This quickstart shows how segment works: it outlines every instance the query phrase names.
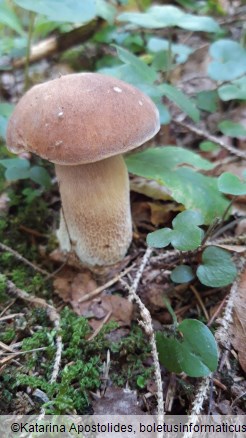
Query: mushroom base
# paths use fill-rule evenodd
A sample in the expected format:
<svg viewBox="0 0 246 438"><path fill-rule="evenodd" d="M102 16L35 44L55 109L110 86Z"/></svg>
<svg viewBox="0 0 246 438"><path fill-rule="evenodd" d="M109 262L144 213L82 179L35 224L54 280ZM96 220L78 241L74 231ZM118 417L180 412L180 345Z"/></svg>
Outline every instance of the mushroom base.
<svg viewBox="0 0 246 438"><path fill-rule="evenodd" d="M116 263L124 258L132 239L132 229L129 194L129 179L127 169L122 156L114 156L98 162L74 166L55 165L60 189L62 205L60 225L57 235L61 249L65 251L74 251L82 263L88 266L104 266Z"/></svg>

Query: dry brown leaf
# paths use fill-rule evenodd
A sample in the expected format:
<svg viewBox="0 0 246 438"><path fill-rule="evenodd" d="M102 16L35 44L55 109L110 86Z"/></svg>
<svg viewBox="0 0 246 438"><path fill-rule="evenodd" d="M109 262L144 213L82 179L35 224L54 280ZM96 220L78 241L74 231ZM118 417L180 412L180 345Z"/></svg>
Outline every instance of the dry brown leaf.
<svg viewBox="0 0 246 438"><path fill-rule="evenodd" d="M130 187L132 191L136 192L157 200L168 200L172 199L171 194L167 187L164 186L159 184L155 181L151 180L148 180L142 177L137 177L135 176L131 178L130 183Z"/></svg>
<svg viewBox="0 0 246 438"><path fill-rule="evenodd" d="M87 304L87 311L94 317L89 320L90 324L95 331L100 324L102 319L106 317L106 315L110 314L109 320L113 320L117 322L121 326L130 326L132 321L133 307L132 303L124 298L117 295L105 295L98 299L95 299L88 303L82 303L82 308L86 309L85 308ZM80 304L79 306L80 310L81 308Z"/></svg>
<svg viewBox="0 0 246 438"><path fill-rule="evenodd" d="M92 300L88 300L84 302L80 302L81 298L85 295L94 291L98 286L92 275L93 275L89 270L85 270L82 272L78 272L69 267L65 267L58 275L55 279L53 284L55 293L59 295L66 303L70 303L75 313L81 316L87 317L92 328L96 331L100 326L103 319L109 315L109 320L113 320L119 323L120 326L130 326L132 318L133 306L129 301L124 298L117 295L103 295Z"/></svg>
<svg viewBox="0 0 246 438"><path fill-rule="evenodd" d="M238 292L236 300L234 307L234 316L233 323L231 327L233 339L232 344L235 349L238 353L239 362L243 370L246 372L246 347L245 349L246 341L246 268L241 277L240 282L238 288Z"/></svg>
<svg viewBox="0 0 246 438"><path fill-rule="evenodd" d="M80 270L81 266L81 264L77 257L72 253L67 254L63 252L58 248L49 253L48 255L49 259L54 262L58 264L61 264L66 263L66 265L70 266L76 269Z"/></svg>
<svg viewBox="0 0 246 438"><path fill-rule="evenodd" d="M147 224L151 224L156 227L163 226L171 220L173 216L173 212L181 211L181 209L176 203L172 202L161 203L155 202L151 202L141 201L139 202L133 202L132 207L132 213L134 224L138 227L143 227Z"/></svg>
<svg viewBox="0 0 246 438"><path fill-rule="evenodd" d="M149 202L151 203L148 203L151 211L151 223L156 226L164 225L171 220L173 211L174 212L176 212L181 210L180 206L173 202L166 203L162 204L157 202L153 203Z"/></svg>
<svg viewBox="0 0 246 438"><path fill-rule="evenodd" d="M57 293L65 302L69 302L73 307L76 306L79 300L83 295L93 291L97 287L97 283L95 281L92 277L92 273L88 270L79 273L75 270L69 267L64 267L60 273L58 274L53 283L55 293Z"/></svg>
<svg viewBox="0 0 246 438"><path fill-rule="evenodd" d="M146 224L150 224L150 210L148 202L144 201L145 202L133 202L132 205L132 213L133 221L134 225L138 228L140 227L144 227Z"/></svg>
<svg viewBox="0 0 246 438"><path fill-rule="evenodd" d="M242 219L238 224L235 231L236 236L238 236L242 235L246 233L246 219Z"/></svg>

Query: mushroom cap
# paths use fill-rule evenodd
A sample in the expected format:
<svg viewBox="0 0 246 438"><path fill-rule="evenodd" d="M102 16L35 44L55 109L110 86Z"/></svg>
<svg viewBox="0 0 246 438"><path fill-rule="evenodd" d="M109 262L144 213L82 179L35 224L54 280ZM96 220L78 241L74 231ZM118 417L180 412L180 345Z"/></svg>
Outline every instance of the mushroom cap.
<svg viewBox="0 0 246 438"><path fill-rule="evenodd" d="M21 99L17 105L9 121L7 131L7 143L9 150L15 153L29 151L57 164L72 165L95 162L111 156L126 152L139 146L151 138L158 132L160 127L158 110L150 98L134 87L120 80L97 73L77 73L63 76L35 86L28 91Z"/></svg>

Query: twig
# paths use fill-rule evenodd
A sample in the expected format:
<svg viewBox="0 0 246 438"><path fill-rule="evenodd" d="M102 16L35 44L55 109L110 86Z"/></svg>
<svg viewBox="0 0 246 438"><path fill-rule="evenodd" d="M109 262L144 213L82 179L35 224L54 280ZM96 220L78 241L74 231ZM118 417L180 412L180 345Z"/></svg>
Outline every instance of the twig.
<svg viewBox="0 0 246 438"><path fill-rule="evenodd" d="M6 321L17 317L19 316L23 316L25 314L21 313L17 313L15 314L11 314L3 316L0 316L0 322Z"/></svg>
<svg viewBox="0 0 246 438"><path fill-rule="evenodd" d="M8 309L10 309L15 302L17 300L13 299L12 301L8 303L8 305L4 308L0 314L0 318L2 318L2 316L6 313Z"/></svg>
<svg viewBox="0 0 246 438"><path fill-rule="evenodd" d="M178 118L173 118L174 123L183 127L201 137L205 138L210 141L214 143L227 150L234 155L246 159L246 153L243 151L237 149L230 145L229 145L222 140L220 138L213 135L206 131L201 129L182 121L178 120Z"/></svg>
<svg viewBox="0 0 246 438"><path fill-rule="evenodd" d="M29 13L29 24L28 35L26 52L26 56L24 70L24 89L26 92L29 86L29 69L30 61L31 43L33 35L34 26L35 18L35 12L34 14L31 10Z"/></svg>
<svg viewBox="0 0 246 438"><path fill-rule="evenodd" d="M228 237L224 237L216 239L210 239L206 241L205 246L209 246L219 244L236 244L245 243L246 241L246 234L243 234L238 236L232 237L233 236ZM170 250L151 257L151 263L164 262L162 263L166 262L169 263L180 257L180 251L178 250Z"/></svg>
<svg viewBox="0 0 246 438"><path fill-rule="evenodd" d="M107 288L113 285L117 282L128 273L135 267L135 264L134 264L129 267L103 285L93 290L92 292L88 293L81 298L79 299L78 303L80 303L84 302L93 298L99 294Z"/></svg>
<svg viewBox="0 0 246 438"><path fill-rule="evenodd" d="M2 243L0 243L0 250L11 253L15 258L33 269L34 270L42 274L43 275L50 275L48 271L44 270L41 268L37 266L25 258L20 254L16 251L14 250L10 247Z"/></svg>
<svg viewBox="0 0 246 438"><path fill-rule="evenodd" d="M152 256L151 258L151 262L159 262L159 261L163 262L167 260L168 260L169 264L172 259L175 259L180 256L180 251L178 250L170 250L159 254L156 256Z"/></svg>
<svg viewBox="0 0 246 438"><path fill-rule="evenodd" d="M55 53L63 51L79 43L85 42L87 40L98 30L103 21L99 19L95 19L80 27L78 27L69 32L56 36L52 36L30 47L30 57L29 62L31 63L36 62L43 58L47 58L51 56ZM14 68L21 68L25 65L26 57L13 60L12 64Z"/></svg>
<svg viewBox="0 0 246 438"><path fill-rule="evenodd" d="M139 307L140 313L142 320L138 324L142 327L149 338L150 342L152 355L154 364L155 375L155 379L157 387L157 413L159 422L163 421L165 412L164 411L164 404L162 384L161 373L154 331L151 316L149 310L145 306L137 294L137 291L142 275L147 264L148 263L152 253L152 248L148 248L145 253L141 263L139 267L134 280L130 287L125 281L121 280L121 283L128 289L129 293L129 298L135 301ZM157 436L162 437L164 433L161 433Z"/></svg>
<svg viewBox="0 0 246 438"><path fill-rule="evenodd" d="M200 295L196 289L193 285L190 285L190 288L195 296L198 302L199 303L202 310L207 321L209 321L209 316L207 311L202 300Z"/></svg>
<svg viewBox="0 0 246 438"><path fill-rule="evenodd" d="M227 295L221 302L219 306L214 313L210 319L207 324L207 327L210 327L214 321L218 317L222 310L224 306L227 299Z"/></svg>
<svg viewBox="0 0 246 438"><path fill-rule="evenodd" d="M34 297L30 295L24 291L16 287L14 283L7 279L7 287L8 293L16 298L20 299L27 302L35 307L40 307L45 309L50 320L54 326L56 331L56 353L53 368L52 374L50 380L50 384L56 381L59 371L61 360L61 355L63 346L62 343L62 338L60 334L60 317L55 308L51 305L47 303L44 299L40 298Z"/></svg>
<svg viewBox="0 0 246 438"><path fill-rule="evenodd" d="M215 333L215 337L217 341L223 349L228 349L231 343L231 340L229 335L229 330L230 326L233 321L233 314L234 304L236 299L241 278L241 275L246 264L246 260L244 259L239 262L239 268L238 266L239 271L238 276L231 288L227 301L224 311L223 317L218 321L220 326Z"/></svg>
<svg viewBox="0 0 246 438"><path fill-rule="evenodd" d="M243 234L238 236L232 237L233 236L228 237L224 237L213 240L209 240L207 243L207 245L225 244L238 244L245 243L246 241L246 234Z"/></svg>
<svg viewBox="0 0 246 438"><path fill-rule="evenodd" d="M222 235L223 234L230 229L231 229L241 220L238 218L224 225L216 230L215 231L212 236L213 239L215 239Z"/></svg>
<svg viewBox="0 0 246 438"><path fill-rule="evenodd" d="M244 259L240 264L239 269L240 273L237 279L233 284L230 291L227 301L222 319L219 322L220 326L215 333L215 337L220 346L219 351L221 360L221 347L228 349L230 345L231 341L230 336L228 336L230 326L233 321L233 313L234 303L237 295L238 287L240 282L241 274L246 264ZM198 420L197 415L201 414L204 402L207 396L209 390L210 376L203 378L196 392L192 407L191 413L189 417L189 422L196 424ZM193 433L187 432L183 438L191 438Z"/></svg>
<svg viewBox="0 0 246 438"><path fill-rule="evenodd" d="M90 341L94 339L99 333L103 327L108 321L112 313L112 311L109 311L104 318L101 323L98 327L92 334L88 339L88 341Z"/></svg>
<svg viewBox="0 0 246 438"><path fill-rule="evenodd" d="M194 400L192 404L192 409L187 423L193 423L193 425L196 425L198 420L197 416L201 414L203 406L204 401L206 398L209 390L210 384L210 376L203 378L198 387L195 396ZM182 438L191 438L194 432L193 431L186 432L185 433Z"/></svg>

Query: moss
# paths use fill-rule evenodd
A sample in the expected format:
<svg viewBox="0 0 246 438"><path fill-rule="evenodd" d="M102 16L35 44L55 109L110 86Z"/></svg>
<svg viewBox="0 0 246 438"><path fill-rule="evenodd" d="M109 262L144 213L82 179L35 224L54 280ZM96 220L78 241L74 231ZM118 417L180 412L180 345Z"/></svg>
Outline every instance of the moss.
<svg viewBox="0 0 246 438"><path fill-rule="evenodd" d="M136 387L138 377L142 376L146 382L153 372L153 367L146 367L145 363L150 356L151 349L149 344L146 340L146 337L142 330L137 325L133 325L132 329L129 335L116 343L112 343L110 347L112 353L111 357L112 363L112 368L111 377L114 383L119 386L124 386L127 382L132 387ZM119 363L120 365L120 374L119 371Z"/></svg>
<svg viewBox="0 0 246 438"><path fill-rule="evenodd" d="M145 367L144 362L149 356L149 346L140 328L135 325L129 336L116 343L111 343L109 333L116 328L117 323L110 323L104 326L98 335L90 341L87 340L91 330L87 320L74 314L67 306L61 313L60 320L63 345L62 358L60 366L60 370L57 381L51 384L50 382L56 351L56 332L43 309L35 309L26 317L34 332L31 336L24 338L22 344L22 350L27 352L22 357L22 364L15 375L15 383L12 392L14 393L26 388L27 386L33 389L38 388L45 392L50 401L45 404L46 413L63 414L74 413L85 414L90 407L89 391L94 391L101 386L102 363L106 361L107 349L111 350L111 359L110 378L120 386L125 386L126 382L136 387L139 374L146 382L152 371L151 367ZM33 352L28 354L29 350L38 350ZM11 392L7 384L6 389ZM41 322L43 327L39 326Z"/></svg>
<svg viewBox="0 0 246 438"><path fill-rule="evenodd" d="M1 341L6 344L9 344L14 340L15 336L15 332L14 328L9 328L4 331L5 332L0 333L0 341Z"/></svg>
<svg viewBox="0 0 246 438"><path fill-rule="evenodd" d="M6 291L7 279L5 275L1 274L0 275L0 303L6 301L8 297L6 293Z"/></svg>

